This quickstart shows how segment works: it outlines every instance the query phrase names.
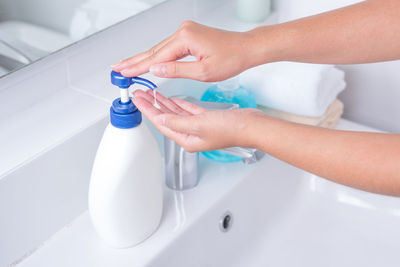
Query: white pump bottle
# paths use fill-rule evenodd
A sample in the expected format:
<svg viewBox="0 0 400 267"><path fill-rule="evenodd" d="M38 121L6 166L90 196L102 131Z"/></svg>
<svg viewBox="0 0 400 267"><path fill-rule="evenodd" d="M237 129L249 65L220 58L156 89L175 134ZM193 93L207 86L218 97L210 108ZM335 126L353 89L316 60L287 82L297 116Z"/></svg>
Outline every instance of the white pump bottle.
<svg viewBox="0 0 400 267"><path fill-rule="evenodd" d="M105 131L97 152L93 167L89 189L89 212L94 226L100 237L113 247L121 248L133 246L141 242L151 235L157 228L161 220L163 195L162 182L162 159L156 142L146 125L141 122L141 113L134 105L128 95L128 87L134 83L144 84L154 89L155 85L148 81L137 77L131 78L124 77L113 71L111 75L113 84L121 87L121 98L115 99L110 110L111 121Z"/></svg>

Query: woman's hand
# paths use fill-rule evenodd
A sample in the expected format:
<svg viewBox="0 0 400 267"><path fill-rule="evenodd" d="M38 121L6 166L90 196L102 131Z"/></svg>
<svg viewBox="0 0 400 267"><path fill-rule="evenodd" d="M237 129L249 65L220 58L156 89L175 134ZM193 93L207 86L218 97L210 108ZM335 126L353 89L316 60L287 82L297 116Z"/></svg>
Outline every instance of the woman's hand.
<svg viewBox="0 0 400 267"><path fill-rule="evenodd" d="M165 135L179 144L189 152L211 150L234 146L250 147L262 150L271 155L303 169L342 184L372 192L400 196L400 135L333 130L292 123L271 117L255 109L244 109L220 111L208 111L191 103L178 99L168 99L160 94L157 95L157 101L161 108L157 109L153 105L154 101L153 92L136 91L134 100L135 104L154 125Z"/></svg>
<svg viewBox="0 0 400 267"><path fill-rule="evenodd" d="M250 33L242 33L225 31L212 28L189 21L185 21L174 34L147 51L126 59L117 64L112 65L113 70L119 72L123 75L129 77L138 76L151 70L152 74L160 77L177 78L188 78L203 81L221 81L240 73L251 66L250 60L254 51L251 47ZM190 55L196 57L197 61L186 62L176 61Z"/></svg>
<svg viewBox="0 0 400 267"><path fill-rule="evenodd" d="M189 152L205 151L234 146L254 147L255 143L251 143L256 139L251 138L251 131L249 125L253 123L259 116L264 116L262 112L255 109L247 109L219 111L210 111L198 106L180 99L168 99L157 92L157 104L161 107L158 109L153 106L154 100L152 91L145 92L137 89L134 94L133 102L150 121L165 135L176 142Z"/></svg>

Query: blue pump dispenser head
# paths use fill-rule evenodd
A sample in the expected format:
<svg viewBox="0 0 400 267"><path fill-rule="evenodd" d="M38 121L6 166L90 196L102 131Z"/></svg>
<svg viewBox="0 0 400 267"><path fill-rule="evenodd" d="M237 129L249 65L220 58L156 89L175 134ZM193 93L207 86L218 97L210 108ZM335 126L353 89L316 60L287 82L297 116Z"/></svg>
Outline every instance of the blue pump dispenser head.
<svg viewBox="0 0 400 267"><path fill-rule="evenodd" d="M123 89L125 89L129 88L132 84L137 83L145 86L153 90L157 88L155 84L148 80L143 78L137 77L126 77L117 72L113 71L111 73L111 83Z"/></svg>
<svg viewBox="0 0 400 267"><path fill-rule="evenodd" d="M125 97L128 95L128 89L132 84L136 83L141 84L153 90L157 88L155 84L150 81L143 78L137 77L123 77L119 72L111 71L111 83L119 87L121 92L121 97L114 100L110 109L110 121L113 126L118 128L125 129L132 128L137 126L141 124L142 118L141 113L133 103L129 97ZM121 99L129 99L125 102L121 101Z"/></svg>

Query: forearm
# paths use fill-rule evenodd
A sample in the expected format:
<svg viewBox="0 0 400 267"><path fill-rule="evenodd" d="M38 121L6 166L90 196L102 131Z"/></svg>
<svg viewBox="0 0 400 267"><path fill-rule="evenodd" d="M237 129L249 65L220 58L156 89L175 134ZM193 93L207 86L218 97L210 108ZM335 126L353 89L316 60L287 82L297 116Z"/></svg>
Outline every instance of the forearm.
<svg viewBox="0 0 400 267"><path fill-rule="evenodd" d="M255 143L251 145L267 153L302 169L339 183L371 192L400 196L400 135L390 134L358 132L333 130L292 123L266 116L259 116L254 119L248 135Z"/></svg>
<svg viewBox="0 0 400 267"><path fill-rule="evenodd" d="M249 63L249 67L269 62L280 61L292 61L331 64L349 64L373 62L400 59L400 13L400 0L371 0L329 12L286 23L270 26L261 27L249 32L249 37L252 41L253 46L251 49L253 54L252 59Z"/></svg>

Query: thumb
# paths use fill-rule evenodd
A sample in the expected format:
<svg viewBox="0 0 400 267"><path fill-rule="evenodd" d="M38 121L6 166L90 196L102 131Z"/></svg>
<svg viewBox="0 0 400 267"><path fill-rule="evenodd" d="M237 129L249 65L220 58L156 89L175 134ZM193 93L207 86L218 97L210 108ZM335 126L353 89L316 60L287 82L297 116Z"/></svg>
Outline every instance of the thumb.
<svg viewBox="0 0 400 267"><path fill-rule="evenodd" d="M168 114L162 114L155 117L155 121L160 125L168 128L175 132L193 135L198 135L199 131L199 120L198 116L193 115L191 116L187 116Z"/></svg>
<svg viewBox="0 0 400 267"><path fill-rule="evenodd" d="M170 62L166 62L150 66L150 71L153 75L161 77L170 78L182 78L193 79L202 81L206 81L206 71L204 66L204 62L200 61L183 62L179 61L174 61Z"/></svg>

